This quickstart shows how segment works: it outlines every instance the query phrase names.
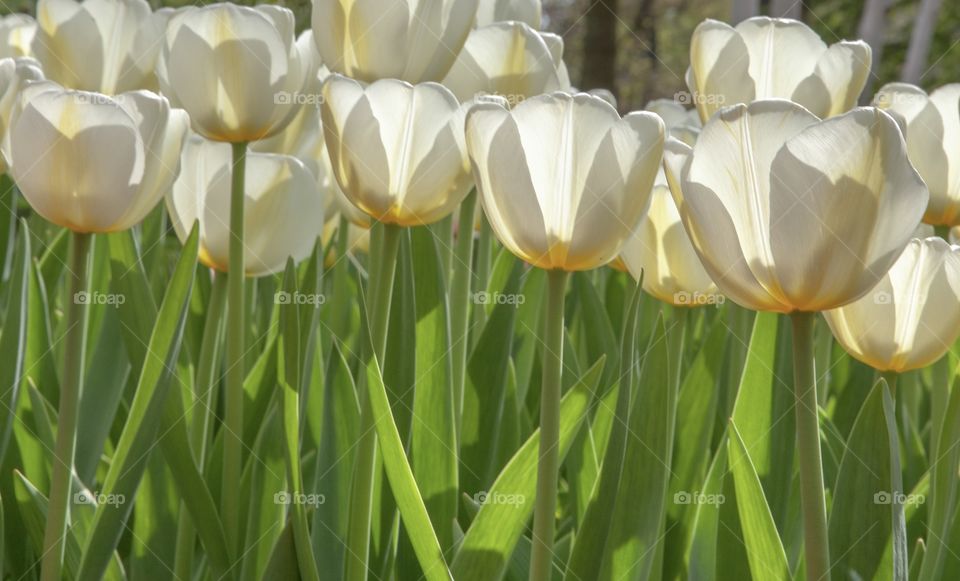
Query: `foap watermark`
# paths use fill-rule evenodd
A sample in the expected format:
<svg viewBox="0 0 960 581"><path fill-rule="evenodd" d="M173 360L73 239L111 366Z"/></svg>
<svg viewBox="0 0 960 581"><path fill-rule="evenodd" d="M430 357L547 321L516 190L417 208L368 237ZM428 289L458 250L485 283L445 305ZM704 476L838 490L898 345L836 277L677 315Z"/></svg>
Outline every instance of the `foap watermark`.
<svg viewBox="0 0 960 581"><path fill-rule="evenodd" d="M493 492L481 491L473 495L473 499L477 504L484 505L492 504L503 505L518 507L526 503L526 499L525 495L519 494L510 494L499 492Z"/></svg>
<svg viewBox="0 0 960 581"><path fill-rule="evenodd" d="M497 305L504 304L518 306L525 303L525 295L518 293L514 294L497 292L478 291L473 294L472 299L474 304L483 305Z"/></svg>
<svg viewBox="0 0 960 581"><path fill-rule="evenodd" d="M102 293L97 291L91 292L85 291L81 291L74 294L73 299L74 303L80 305L105 305L118 307L126 302L125 295L117 293Z"/></svg>
<svg viewBox="0 0 960 581"><path fill-rule="evenodd" d="M103 505L110 506L117 508L121 505L125 504L126 499L124 494L104 494L99 492L85 491L77 491L73 497L74 504L81 504L97 506Z"/></svg>
<svg viewBox="0 0 960 581"><path fill-rule="evenodd" d="M526 100L527 96L522 94L496 93L480 92L475 94L473 100L477 103L487 103L502 104L505 100L507 107L512 108Z"/></svg>
<svg viewBox="0 0 960 581"><path fill-rule="evenodd" d="M873 294L873 302L878 305L886 305L892 303L892 296L889 292L883 291L878 291Z"/></svg>
<svg viewBox="0 0 960 581"><path fill-rule="evenodd" d="M699 491L679 491L674 494L673 500L674 504L681 505L708 505L718 507L725 503L725 496L721 493L709 494Z"/></svg>
<svg viewBox="0 0 960 581"><path fill-rule="evenodd" d="M273 499L275 505L289 505L318 506L324 504L326 500L325 495L317 493L294 493L286 491L279 491L274 494Z"/></svg>
<svg viewBox="0 0 960 581"><path fill-rule="evenodd" d="M905 494L901 492L879 491L873 495L874 504L881 505L888 505L892 504L904 506L907 505L921 505L925 503L925 496L920 494Z"/></svg>
<svg viewBox="0 0 960 581"><path fill-rule="evenodd" d="M692 292L681 291L674 294L674 301L676 305L687 306L694 306L713 305L718 306L724 304L726 298L723 294L706 293L698 291Z"/></svg>
<svg viewBox="0 0 960 581"><path fill-rule="evenodd" d="M721 106L725 104L727 98L722 94L705 93L697 92L691 93L687 91L677 91L674 96L675 102L684 105L695 106L700 104Z"/></svg>
<svg viewBox="0 0 960 581"><path fill-rule="evenodd" d="M285 291L279 291L275 293L275 304L286 305L290 304L299 305L311 305L318 306L323 304L327 301L325 295L321 293L302 293L298 291L293 293Z"/></svg>
<svg viewBox="0 0 960 581"><path fill-rule="evenodd" d="M321 105L324 101L324 96L320 93L309 93L281 91L274 94L274 105Z"/></svg>

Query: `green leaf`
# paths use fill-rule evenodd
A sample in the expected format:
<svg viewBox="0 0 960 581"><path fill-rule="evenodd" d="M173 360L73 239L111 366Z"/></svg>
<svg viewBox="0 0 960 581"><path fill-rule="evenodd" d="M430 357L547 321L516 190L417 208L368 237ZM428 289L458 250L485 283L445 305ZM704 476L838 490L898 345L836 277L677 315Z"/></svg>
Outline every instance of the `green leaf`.
<svg viewBox="0 0 960 581"><path fill-rule="evenodd" d="M417 378L414 390L414 400L411 455L414 474L443 551L449 550L453 542L453 526L457 513L458 468L452 375L452 367L445 286L441 258L431 233L426 228L416 228L411 231L414 283L415 281L416 347L415 354Z"/></svg>
<svg viewBox="0 0 960 581"><path fill-rule="evenodd" d="M682 428L677 432L673 461L671 468L673 473L670 484L670 494L675 495L702 490L706 471L711 461L710 445L718 400L718 384L721 378L726 342L729 337L727 328L721 321L715 321L692 364L685 374L678 396L676 424ZM665 577L672 580L683 568L684 550L692 533L692 522L695 515L695 505L676 503L669 503L667 529L664 544Z"/></svg>
<svg viewBox="0 0 960 581"><path fill-rule="evenodd" d="M152 333L134 399L103 487L103 493L132 500L119 506L102 505L98 507L90 535L85 546L79 574L79 579L96 579L101 576L118 542L146 465L146 460L153 445L173 367L177 361L186 313L195 272L194 267L198 251L199 229L196 225L182 252L159 311L156 325Z"/></svg>
<svg viewBox="0 0 960 581"><path fill-rule="evenodd" d="M461 452L460 489L471 495L487 489L496 474L495 460L499 435L498 427L505 403L507 378L518 307L505 302L496 305L468 361L461 424ZM520 269L518 265L514 270L505 292L509 294L516 293L520 282Z"/></svg>
<svg viewBox="0 0 960 581"><path fill-rule="evenodd" d="M598 455L604 459L590 500L582 519L568 564L565 578L569 580L594 579L600 573L604 551L612 520L623 467L631 399L633 392L636 353L635 344L638 312L643 296L640 283L633 287L622 328L619 379L615 392L616 403L612 406L605 402L597 411L590 431L597 436Z"/></svg>
<svg viewBox="0 0 960 581"><path fill-rule="evenodd" d="M734 421L731 421L731 437L726 441L731 471L735 482L737 504L745 546L753 579L789 579L787 559L773 517L767 504L761 484L750 455Z"/></svg>
<svg viewBox="0 0 960 581"><path fill-rule="evenodd" d="M947 553L952 551L956 559L957 538L951 538L952 533L951 520L957 510L958 479L957 472L960 465L960 370L955 375L946 410L943 419L937 448L939 456L931 462L931 502L926 556L923 560L919 578L924 581L943 578L942 573Z"/></svg>
<svg viewBox="0 0 960 581"><path fill-rule="evenodd" d="M665 520L668 489L670 478L676 410L676 396L677 382L671 377L670 358L664 321L661 316L657 322L643 361L640 379L629 417L629 429L617 499L604 552L604 558L600 578L605 579L620 579L626 577L648 578L654 568L656 544L660 541Z"/></svg>
<svg viewBox="0 0 960 581"><path fill-rule="evenodd" d="M277 381L282 392L282 428L288 484L294 502L290 503L291 519L296 549L296 556L302 578L308 580L318 579L317 565L312 551L305 504L299 501L304 492L301 468L300 438L300 394L304 355L301 350L300 311L297 301L289 301L279 306L280 330L278 334L277 351L279 361ZM292 258L288 258L283 280L283 291L294 297L298 292L297 277Z"/></svg>
<svg viewBox="0 0 960 581"><path fill-rule="evenodd" d="M407 459L393 415L376 357L370 357L366 371L366 379L371 408L374 415L378 441L382 451L382 461L405 528L426 579L430 581L449 580L450 575L437 538Z"/></svg>
<svg viewBox="0 0 960 581"><path fill-rule="evenodd" d="M509 560L533 512L536 489L537 461L539 450L539 429L531 435L502 471L485 495L485 501L459 546L452 568L456 581L487 581L500 578L506 569ZM578 432L590 405L595 401L595 391L602 373L604 362L603 358L591 367L561 401L559 446L561 462L566 455L574 438Z"/></svg>
<svg viewBox="0 0 960 581"><path fill-rule="evenodd" d="M891 400L885 381L880 381L871 390L852 428L841 463L835 488L829 522L831 569L840 578L879 579L903 579L906 574L904 561L902 570L892 562L879 559L891 537L893 514L902 510L905 498L894 481L893 467L899 472L899 461L892 467L891 462L899 453Z"/></svg>
<svg viewBox="0 0 960 581"><path fill-rule="evenodd" d="M0 462L5 455L12 432L26 356L27 338L29 315L30 279L32 274L30 234L23 222L14 258L13 269L8 284L10 289L7 305L0 336L0 386L4 386L0 403L5 411L0 436ZM9 183L9 178L3 175L2 179ZM2 275L2 263L0 263L0 275Z"/></svg>

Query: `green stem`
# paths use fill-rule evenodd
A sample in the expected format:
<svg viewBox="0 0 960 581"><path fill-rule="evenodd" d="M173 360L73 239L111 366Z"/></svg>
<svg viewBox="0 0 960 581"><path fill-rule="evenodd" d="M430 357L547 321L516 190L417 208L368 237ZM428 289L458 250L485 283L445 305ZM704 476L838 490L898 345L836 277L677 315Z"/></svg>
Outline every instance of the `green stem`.
<svg viewBox="0 0 960 581"><path fill-rule="evenodd" d="M363 581L367 578L373 495L373 485L377 447L374 415L365 389L361 389L361 425L353 480L348 531L345 579L349 581ZM371 243L371 250L375 249L378 255L373 257L370 277L369 306L370 336L373 350L382 369L385 350L397 255L402 227L390 224L377 224L371 233L375 238Z"/></svg>
<svg viewBox="0 0 960 581"><path fill-rule="evenodd" d="M690 308L686 307L676 307L673 309L674 317L674 321L670 331L669 353L672 360L670 369L672 381L676 384L678 388L680 383L687 324L689 318Z"/></svg>
<svg viewBox="0 0 960 581"><path fill-rule="evenodd" d="M812 581L830 581L829 547L820 439L813 345L813 330L816 313L796 312L791 315L793 336L796 424L799 454L801 501L804 529L807 580Z"/></svg>
<svg viewBox="0 0 960 581"><path fill-rule="evenodd" d="M482 292L486 291L491 267L491 260L493 233L488 220L481 213L476 264L474 270L474 292ZM486 309L482 308L473 308L474 327L481 330L486 320ZM479 337L479 333L475 333L476 337Z"/></svg>
<svg viewBox="0 0 960 581"><path fill-rule="evenodd" d="M550 270L548 274L548 289L547 312L543 358L538 475L537 480L530 579L534 581L547 581L552 577L553 547L560 458L559 449L559 428L562 372L563 364L564 301L568 272L560 270Z"/></svg>
<svg viewBox="0 0 960 581"><path fill-rule="evenodd" d="M74 232L70 253L68 275L70 279L70 293L66 316L64 366L58 410L58 419L49 498L44 538L44 549L40 577L44 581L60 581L69 513L69 507L76 442L80 400L82 396L85 367L86 334L89 311L88 301L81 298L88 291L89 277L89 259L93 235Z"/></svg>
<svg viewBox="0 0 960 581"><path fill-rule="evenodd" d="M215 398L218 379L217 374L222 336L222 321L223 307L227 290L227 278L214 272L213 286L207 308L195 384L195 397L199 405L194 406L191 436L191 444L196 463L202 472L204 466L211 422L215 405ZM178 523L175 558L175 577L181 579L188 579L192 577L195 537L195 530L186 507L181 501Z"/></svg>
<svg viewBox="0 0 960 581"><path fill-rule="evenodd" d="M242 459L244 358L246 325L244 286L245 282L244 233L244 201L245 167L247 143L232 143L232 157L233 163L230 206L230 220L229 265L227 275L228 292L226 332L226 380L224 414L224 442L221 499L224 526L228 537L228 546L233 555L242 554L241 547L239 485L242 472Z"/></svg>
<svg viewBox="0 0 960 581"><path fill-rule="evenodd" d="M462 414L468 342L468 327L470 308L470 283L472 268L475 213L477 196L474 189L461 204L455 250L455 257L452 268L453 272L450 290L452 367L455 421L459 440L460 420Z"/></svg>
<svg viewBox="0 0 960 581"><path fill-rule="evenodd" d="M943 225L934 226L934 231L937 236L949 241L949 233L952 227Z"/></svg>

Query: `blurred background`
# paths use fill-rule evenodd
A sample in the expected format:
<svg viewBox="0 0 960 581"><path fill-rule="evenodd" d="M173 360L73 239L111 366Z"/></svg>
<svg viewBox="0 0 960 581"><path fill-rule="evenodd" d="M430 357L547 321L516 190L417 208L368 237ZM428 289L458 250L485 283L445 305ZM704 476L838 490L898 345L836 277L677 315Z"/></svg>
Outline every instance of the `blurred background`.
<svg viewBox="0 0 960 581"><path fill-rule="evenodd" d="M688 50L690 35L697 24L707 17L733 24L754 15L783 16L799 19L817 31L828 45L842 39L865 39L874 51L874 69L864 93L863 101L868 103L874 91L887 82L900 81L912 82L928 90L952 82L960 82L960 0L732 0L543 0L544 15L543 28L565 38L565 57L573 84L581 89L608 88L615 94L623 111L642 108L652 98L670 98L686 88L683 79L689 61ZM292 9L297 16L300 31L310 25L310 0L280 0L272 2ZM33 12L34 0L0 0L0 12ZM148 0L154 7L209 3L203 0ZM245 5L255 1L240 0Z"/></svg>

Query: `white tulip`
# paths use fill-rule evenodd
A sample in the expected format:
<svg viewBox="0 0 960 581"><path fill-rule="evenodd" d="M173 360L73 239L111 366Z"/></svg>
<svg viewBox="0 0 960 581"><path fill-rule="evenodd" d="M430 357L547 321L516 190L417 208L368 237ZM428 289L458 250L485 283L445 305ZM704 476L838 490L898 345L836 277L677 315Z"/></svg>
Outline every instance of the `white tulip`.
<svg viewBox="0 0 960 581"><path fill-rule="evenodd" d="M47 77L69 88L113 94L139 89L156 90L157 86L154 70L160 47L160 41L172 10L166 8L153 13L146 0L87 0L81 3L74 0L40 0L37 5L37 31L32 43L33 54L42 64Z"/></svg>
<svg viewBox="0 0 960 581"><path fill-rule="evenodd" d="M722 107L764 99L781 98L791 100L802 105L821 118L840 114L854 107L868 77L871 61L871 48L863 41L842 41L828 46L808 26L796 20L755 16L733 27L715 20L706 20L697 27L692 36L690 50L691 66L687 74L687 83L701 117L704 122Z"/></svg>
<svg viewBox="0 0 960 581"><path fill-rule="evenodd" d="M101 94L64 89L51 81L29 83L23 90L11 116L8 150L11 174L26 199L38 214L52 222L78 232L111 232L127 229L139 222L155 207L178 173L180 152L189 121L183 111L170 108L165 98L146 91L129 92L112 97Z"/></svg>
<svg viewBox="0 0 960 581"><path fill-rule="evenodd" d="M42 80L44 77L38 62L31 58L24 57L0 59L0 138L4 143L0 156L0 173L7 171L10 165L8 130L13 110L20 94L27 82Z"/></svg>
<svg viewBox="0 0 960 581"><path fill-rule="evenodd" d="M382 80L365 87L354 80L338 75L330 75L324 86L324 99L321 108L327 148L337 180L350 202L374 219L382 222L410 226L433 223L451 213L467 194L472 183L464 141L464 119L467 106L461 106L449 90L437 83L423 83L415 86L398 80Z"/></svg>
<svg viewBox="0 0 960 581"><path fill-rule="evenodd" d="M662 301L681 306L696 306L708 303L723 302L717 288L705 270L684 228L674 200L668 186L662 169L658 172L651 196L649 208L636 229L624 245L620 254L623 263L634 278L640 280L642 272L643 289L649 294ZM685 145L673 139L668 139L665 144L665 151L672 149L682 152L686 149Z"/></svg>
<svg viewBox="0 0 960 581"><path fill-rule="evenodd" d="M222 3L179 11L170 19L157 69L162 90L174 104L189 112L194 130L207 138L219 141L246 142L266 138L282 130L297 112L307 78L310 56L303 56L304 48L294 40L294 19L291 10L271 5L248 7Z"/></svg>
<svg viewBox="0 0 960 581"><path fill-rule="evenodd" d="M324 200L313 176L299 159L292 156L251 152L246 155L244 246L246 275L256 277L282 271L289 256L298 262L309 256L323 229L324 219ZM207 140L192 134L183 150L180 175L166 198L167 209L175 230L182 242L188 237L194 221L200 220L200 261L209 267L226 273L229 267L231 178L232 174L231 147L227 144Z"/></svg>
<svg viewBox="0 0 960 581"><path fill-rule="evenodd" d="M534 29L541 29L542 9L541 0L479 0L476 15L476 27L484 27L498 22L517 21L525 23Z"/></svg>
<svg viewBox="0 0 960 581"><path fill-rule="evenodd" d="M568 88L561 84L561 74L563 43L561 38L552 34L539 32L522 22L498 22L472 31L452 67L443 82L463 103L482 93L496 94L504 97L513 104L535 95Z"/></svg>
<svg viewBox="0 0 960 581"><path fill-rule="evenodd" d="M37 22L30 15L15 13L0 18L0 58L13 57L28 57L33 56L32 49L32 43L37 31Z"/></svg>
<svg viewBox="0 0 960 581"><path fill-rule="evenodd" d="M960 246L952 246L940 238L933 237L922 240L913 239L890 270L870 292L860 299L843 307L825 312L824 316L839 343L855 358L879 370L901 372L924 367L941 358L960 337Z"/></svg>
<svg viewBox="0 0 960 581"><path fill-rule="evenodd" d="M380 79L394 78L413 83L441 80L450 68L463 45L475 20L478 0L438 0L429 2L417 0L396 0L386 3L381 0L313 0L312 29L325 32L314 36L323 62L333 71L360 80L370 82Z"/></svg>
<svg viewBox="0 0 960 581"><path fill-rule="evenodd" d="M621 119L614 108L601 98L585 94L557 93L530 98L509 111L505 102L485 102L475 105L467 116L467 144L485 214L498 238L511 252L532 265L545 269L586 270L604 265L618 254L623 243L636 227L646 209L661 156L665 125L654 113L633 112Z"/></svg>
<svg viewBox="0 0 960 581"><path fill-rule="evenodd" d="M874 99L875 105L893 114L902 124L911 161L926 183L930 191L930 201L924 219L928 224L950 226L960 224L960 84L951 84L940 87L928 96L921 88L912 85L900 83L891 83L881 88Z"/></svg>
<svg viewBox="0 0 960 581"><path fill-rule="evenodd" d="M707 272L723 293L739 304L755 310L783 312L828 310L852 302L870 290L897 259L919 223L928 199L926 187L905 156L906 147L896 122L887 114L875 108L860 108L823 122L797 104L781 100L766 100L724 109L706 124L693 149L678 146L665 152L666 175L684 224Z"/></svg>

